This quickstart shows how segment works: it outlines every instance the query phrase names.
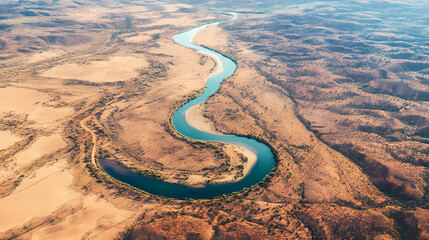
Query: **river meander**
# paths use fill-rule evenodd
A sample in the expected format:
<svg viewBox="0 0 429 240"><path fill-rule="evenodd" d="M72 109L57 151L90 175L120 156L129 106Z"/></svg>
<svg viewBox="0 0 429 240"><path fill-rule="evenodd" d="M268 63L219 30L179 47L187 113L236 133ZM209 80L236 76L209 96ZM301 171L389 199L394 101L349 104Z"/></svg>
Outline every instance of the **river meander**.
<svg viewBox="0 0 429 240"><path fill-rule="evenodd" d="M192 107L205 101L219 89L223 80L233 75L237 66L235 62L219 53L207 48L194 44L192 41L195 35L201 30L210 25L219 24L219 22L215 22L197 27L177 35L173 37L174 41L182 46L190 48L218 59L218 63L223 71L207 79L207 86L205 90L201 95L185 104L175 112L172 118L172 124L177 131L184 136L197 140L219 142L242 146L253 152L257 157L257 161L242 179L235 182L192 186L166 182L150 178L133 172L115 161L103 159L99 159L99 164L104 171L112 177L120 181L151 194L170 198L181 199L209 199L237 192L261 182L271 172L275 165L275 161L274 156L270 148L257 140L245 137L224 134L220 135L201 131L193 127L187 122L186 113Z"/></svg>

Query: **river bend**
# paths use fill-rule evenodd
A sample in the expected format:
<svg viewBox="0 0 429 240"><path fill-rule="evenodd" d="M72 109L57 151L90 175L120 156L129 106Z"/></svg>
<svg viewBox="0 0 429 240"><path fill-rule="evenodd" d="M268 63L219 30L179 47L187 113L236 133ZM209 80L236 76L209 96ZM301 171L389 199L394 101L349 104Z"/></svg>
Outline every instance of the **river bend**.
<svg viewBox="0 0 429 240"><path fill-rule="evenodd" d="M193 127L187 122L186 113L189 109L205 101L219 89L223 80L233 75L237 67L235 62L223 55L215 51L193 43L194 36L201 30L211 25L219 24L221 22L216 22L203 25L174 36L173 40L177 43L185 47L193 49L218 60L219 67L223 70L217 74L207 79L207 85L205 91L199 96L185 104L175 112L172 118L172 124L177 131L184 136L197 140L219 142L237 145L247 148L255 154L257 158L256 162L242 179L234 182L193 186L166 182L150 178L133 172L115 161L104 159L99 159L99 164L102 169L113 178L151 194L170 198L181 199L209 199L237 192L254 185L262 181L271 172L275 165L275 161L274 156L270 148L264 144L254 139L245 137L225 134L220 135L201 131Z"/></svg>

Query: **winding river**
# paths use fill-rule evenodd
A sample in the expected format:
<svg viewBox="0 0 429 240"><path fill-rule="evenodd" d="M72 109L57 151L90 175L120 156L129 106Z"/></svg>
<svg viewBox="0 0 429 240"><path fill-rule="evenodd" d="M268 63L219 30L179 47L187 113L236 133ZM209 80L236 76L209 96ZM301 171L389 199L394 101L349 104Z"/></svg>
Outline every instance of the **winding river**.
<svg viewBox="0 0 429 240"><path fill-rule="evenodd" d="M194 44L192 41L195 35L201 30L211 25L219 24L221 22L216 22L197 27L180 34L173 36L175 42L185 47L193 49L217 59L221 72L207 79L207 86L204 92L198 97L190 101L177 110L174 114L172 120L173 125L178 132L187 137L198 140L219 142L237 145L248 149L254 153L257 157L256 163L251 168L243 178L238 181L218 184L200 185L185 185L165 182L160 180L153 179L133 172L115 161L104 159L99 159L99 164L104 171L112 177L120 181L151 194L170 198L181 199L209 199L237 192L254 185L260 182L271 172L275 165L274 155L269 147L259 141L250 138L224 134L220 135L201 131L193 127L187 122L186 113L189 109L205 101L219 89L222 81L227 78L233 75L237 66L232 60L213 50Z"/></svg>

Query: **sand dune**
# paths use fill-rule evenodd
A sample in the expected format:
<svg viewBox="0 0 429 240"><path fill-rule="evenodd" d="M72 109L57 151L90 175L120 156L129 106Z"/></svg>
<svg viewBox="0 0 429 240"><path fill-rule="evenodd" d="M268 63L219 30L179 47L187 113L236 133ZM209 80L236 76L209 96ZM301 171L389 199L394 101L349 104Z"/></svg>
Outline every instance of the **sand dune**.
<svg viewBox="0 0 429 240"><path fill-rule="evenodd" d="M18 186L12 194L0 200L0 230L2 232L24 223L33 218L48 215L69 201L79 196L78 194L67 188L72 182L73 177L70 172L64 170L64 161L60 161L53 165L44 167L38 170L33 174L34 176L25 178L22 183Z"/></svg>
<svg viewBox="0 0 429 240"><path fill-rule="evenodd" d="M12 145L16 142L20 140L20 137L14 135L9 131L0 131L0 150L4 149Z"/></svg>
<svg viewBox="0 0 429 240"><path fill-rule="evenodd" d="M53 121L61 119L71 113L71 109L67 107L59 108L48 107L41 105L45 102L49 101L50 97L48 94L40 92L39 91L30 89L13 87L6 87L4 88L0 88L0 112L12 112L22 114L28 114L28 119L36 121Z"/></svg>
<svg viewBox="0 0 429 240"><path fill-rule="evenodd" d="M46 154L52 153L66 146L66 144L58 133L50 136L44 137L40 137L35 143L31 145L31 147L24 151L18 154L15 162L18 168L25 165L30 163L38 158L39 158Z"/></svg>
<svg viewBox="0 0 429 240"><path fill-rule="evenodd" d="M0 88L0 111L8 112L9 111L14 111L26 113L32 112L36 108L38 103L47 101L49 100L49 96L43 93L34 90L22 88L10 87Z"/></svg>
<svg viewBox="0 0 429 240"><path fill-rule="evenodd" d="M80 239L89 231L96 228L96 227L113 223L115 225L127 218L130 214L130 212L118 209L114 206L104 200L101 200L94 196L90 196L84 200L82 210L74 214L67 217L64 221L59 224L52 226L43 227L32 236L33 240L43 239L46 240L51 240L61 239L65 240Z"/></svg>

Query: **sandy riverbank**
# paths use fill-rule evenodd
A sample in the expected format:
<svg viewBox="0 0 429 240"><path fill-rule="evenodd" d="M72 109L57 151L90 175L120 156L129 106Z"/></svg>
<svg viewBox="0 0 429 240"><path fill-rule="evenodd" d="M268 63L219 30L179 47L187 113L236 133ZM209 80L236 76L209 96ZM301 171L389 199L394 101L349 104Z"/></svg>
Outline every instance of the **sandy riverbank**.
<svg viewBox="0 0 429 240"><path fill-rule="evenodd" d="M224 134L218 131L217 131L214 125L208 118L204 117L202 113L203 109L201 104L200 104L193 107L186 112L186 117L189 124L193 127L199 130L215 134ZM248 161L246 166L244 170L244 175L256 164L257 158L255 154L250 150L244 147L240 146L233 145L229 145L233 150L238 152L242 154L247 157Z"/></svg>

